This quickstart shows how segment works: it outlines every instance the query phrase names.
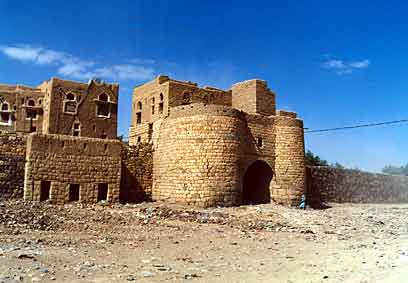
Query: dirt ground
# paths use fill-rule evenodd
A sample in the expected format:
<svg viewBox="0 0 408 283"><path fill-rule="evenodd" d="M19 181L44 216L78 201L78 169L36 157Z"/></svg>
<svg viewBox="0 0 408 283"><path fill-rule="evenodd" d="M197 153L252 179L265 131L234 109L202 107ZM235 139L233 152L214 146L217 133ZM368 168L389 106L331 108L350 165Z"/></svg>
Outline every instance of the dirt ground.
<svg viewBox="0 0 408 283"><path fill-rule="evenodd" d="M231 208L201 209L158 203L106 206L102 205L84 206L77 204L58 206L13 201L0 203L0 282L215 282L403 282L407 282L408 274L408 205L354 205L348 204L336 205L324 210L301 210L279 206L272 204Z"/></svg>

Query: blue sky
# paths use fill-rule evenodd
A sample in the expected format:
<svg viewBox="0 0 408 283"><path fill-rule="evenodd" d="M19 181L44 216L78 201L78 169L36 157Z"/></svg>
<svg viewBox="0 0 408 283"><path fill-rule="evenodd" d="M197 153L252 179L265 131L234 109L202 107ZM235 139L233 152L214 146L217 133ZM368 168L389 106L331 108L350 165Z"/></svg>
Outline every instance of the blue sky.
<svg viewBox="0 0 408 283"><path fill-rule="evenodd" d="M120 104L119 133L127 135L130 117L131 90L135 86L160 74L168 74L176 79L196 81L200 84L226 88L235 82L252 78L265 79L277 94L278 108L296 111L310 130L408 118L408 79L408 23L406 16L408 5L405 1L223 1L176 0L136 1L55 1L38 0L34 1L0 0L0 83L35 85L53 76L84 81L93 76L120 83ZM386 164L402 165L408 162L406 146L408 125L404 125L351 130L340 132L306 134L306 147L331 162L339 162L349 167L356 167L371 171L379 171Z"/></svg>

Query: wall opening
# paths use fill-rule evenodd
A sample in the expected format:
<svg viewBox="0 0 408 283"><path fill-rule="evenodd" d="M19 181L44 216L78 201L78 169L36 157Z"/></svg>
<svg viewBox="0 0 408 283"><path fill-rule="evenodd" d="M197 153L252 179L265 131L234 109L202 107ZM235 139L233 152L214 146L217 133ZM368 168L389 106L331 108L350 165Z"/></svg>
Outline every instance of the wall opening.
<svg viewBox="0 0 408 283"><path fill-rule="evenodd" d="M243 204L255 204L270 203L270 184L273 176L273 172L270 166L266 162L258 160L253 163L247 170L244 176L243 183Z"/></svg>
<svg viewBox="0 0 408 283"><path fill-rule="evenodd" d="M97 104L97 117L110 118L110 108L109 104L103 103L99 103L101 104Z"/></svg>
<svg viewBox="0 0 408 283"><path fill-rule="evenodd" d="M108 184L104 183L99 183L98 186L98 191L97 200L98 202L102 201L106 201L108 196Z"/></svg>
<svg viewBox="0 0 408 283"><path fill-rule="evenodd" d="M159 108L159 114L162 114L163 113L164 103L163 101L164 97L162 93L160 93L160 97Z"/></svg>
<svg viewBox="0 0 408 283"><path fill-rule="evenodd" d="M79 194L80 188L79 184L70 184L69 187L69 201L71 202L75 201L79 201Z"/></svg>
<svg viewBox="0 0 408 283"><path fill-rule="evenodd" d="M3 125L11 125L11 115L8 113L1 113L0 118L0 123Z"/></svg>
<svg viewBox="0 0 408 283"><path fill-rule="evenodd" d="M150 141L152 140L153 132L153 123L149 123L148 134L148 140Z"/></svg>
<svg viewBox="0 0 408 283"><path fill-rule="evenodd" d="M32 110L26 109L26 119L29 120L37 120L37 112L34 110Z"/></svg>
<svg viewBox="0 0 408 283"><path fill-rule="evenodd" d="M81 128L80 123L77 121L76 120L73 124L72 129L72 135L75 136L80 136Z"/></svg>
<svg viewBox="0 0 408 283"><path fill-rule="evenodd" d="M50 194L51 182L49 181L41 181L40 190L40 201L45 201L50 199Z"/></svg>
<svg viewBox="0 0 408 283"><path fill-rule="evenodd" d="M151 112L153 116L155 113L155 98L153 97L151 101L152 106L151 107Z"/></svg>
<svg viewBox="0 0 408 283"><path fill-rule="evenodd" d="M257 140L257 144L259 148L262 148L263 146L263 141L262 137L258 137Z"/></svg>
<svg viewBox="0 0 408 283"><path fill-rule="evenodd" d="M75 95L72 93L68 93L65 98L63 107L63 111L66 113L76 113L77 109L77 103Z"/></svg>
<svg viewBox="0 0 408 283"><path fill-rule="evenodd" d="M192 103L192 94L188 92L184 92L183 94L182 101L181 105L188 105Z"/></svg>

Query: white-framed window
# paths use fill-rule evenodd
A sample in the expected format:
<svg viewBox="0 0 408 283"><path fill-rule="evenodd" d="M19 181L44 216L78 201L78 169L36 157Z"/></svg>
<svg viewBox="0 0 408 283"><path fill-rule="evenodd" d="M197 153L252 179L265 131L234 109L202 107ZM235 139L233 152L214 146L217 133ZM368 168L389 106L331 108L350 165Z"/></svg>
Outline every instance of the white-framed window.
<svg viewBox="0 0 408 283"><path fill-rule="evenodd" d="M35 101L33 99L29 99L27 103L28 106L33 107L35 106Z"/></svg>
<svg viewBox="0 0 408 283"><path fill-rule="evenodd" d="M35 100L31 98L27 98L26 103L27 107L25 109L26 120L37 120L37 114L36 110L31 108L36 106Z"/></svg>
<svg viewBox="0 0 408 283"><path fill-rule="evenodd" d="M10 107L8 103L7 102L3 102L5 103L2 103L1 107L1 111L9 111L10 109Z"/></svg>
<svg viewBox="0 0 408 283"><path fill-rule="evenodd" d="M98 96L97 109L97 117L108 118L110 118L111 114L109 100L110 102L110 98L108 94L103 93Z"/></svg>
<svg viewBox="0 0 408 283"><path fill-rule="evenodd" d="M69 94L66 94L63 105L64 109L63 109L65 113L75 114L77 111L77 106L76 95L72 93L67 93Z"/></svg>
<svg viewBox="0 0 408 283"><path fill-rule="evenodd" d="M37 120L37 112L34 110L26 108L26 119L29 120Z"/></svg>
<svg viewBox="0 0 408 283"><path fill-rule="evenodd" d="M75 121L73 124L72 129L72 135L75 136L81 136L81 125L79 121Z"/></svg>
<svg viewBox="0 0 408 283"><path fill-rule="evenodd" d="M9 103L5 102L2 102L0 110L1 110L0 115L0 125L7 126L11 126L12 122L12 116L10 112L10 107Z"/></svg>
<svg viewBox="0 0 408 283"><path fill-rule="evenodd" d="M104 93L100 94L98 98L100 102L101 101L106 102L110 101L110 99L108 95Z"/></svg>

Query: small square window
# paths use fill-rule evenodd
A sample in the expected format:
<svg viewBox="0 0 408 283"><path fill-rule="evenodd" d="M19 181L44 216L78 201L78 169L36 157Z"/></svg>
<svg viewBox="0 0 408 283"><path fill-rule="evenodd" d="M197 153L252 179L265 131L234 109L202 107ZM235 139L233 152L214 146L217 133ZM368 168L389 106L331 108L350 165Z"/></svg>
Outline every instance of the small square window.
<svg viewBox="0 0 408 283"><path fill-rule="evenodd" d="M37 119L37 115L36 111L31 111L27 109L26 114L26 119L31 119L35 120Z"/></svg>
<svg viewBox="0 0 408 283"><path fill-rule="evenodd" d="M66 101L65 100L64 107L64 112L69 113L76 113L77 103L78 102L71 100L73 101L70 100Z"/></svg>
<svg viewBox="0 0 408 283"><path fill-rule="evenodd" d="M141 114L143 113L139 112L137 113L136 114L136 122L137 124L141 124L142 116Z"/></svg>
<svg viewBox="0 0 408 283"><path fill-rule="evenodd" d="M258 137L257 140L257 144L259 148L262 148L263 146L263 141L262 137Z"/></svg>
<svg viewBox="0 0 408 283"><path fill-rule="evenodd" d="M1 113L0 118L0 123L9 125L11 121L11 115L8 113Z"/></svg>
<svg viewBox="0 0 408 283"><path fill-rule="evenodd" d="M102 103L97 105L97 116L100 117L105 117L109 118L110 116L110 108L109 104L106 104Z"/></svg>

